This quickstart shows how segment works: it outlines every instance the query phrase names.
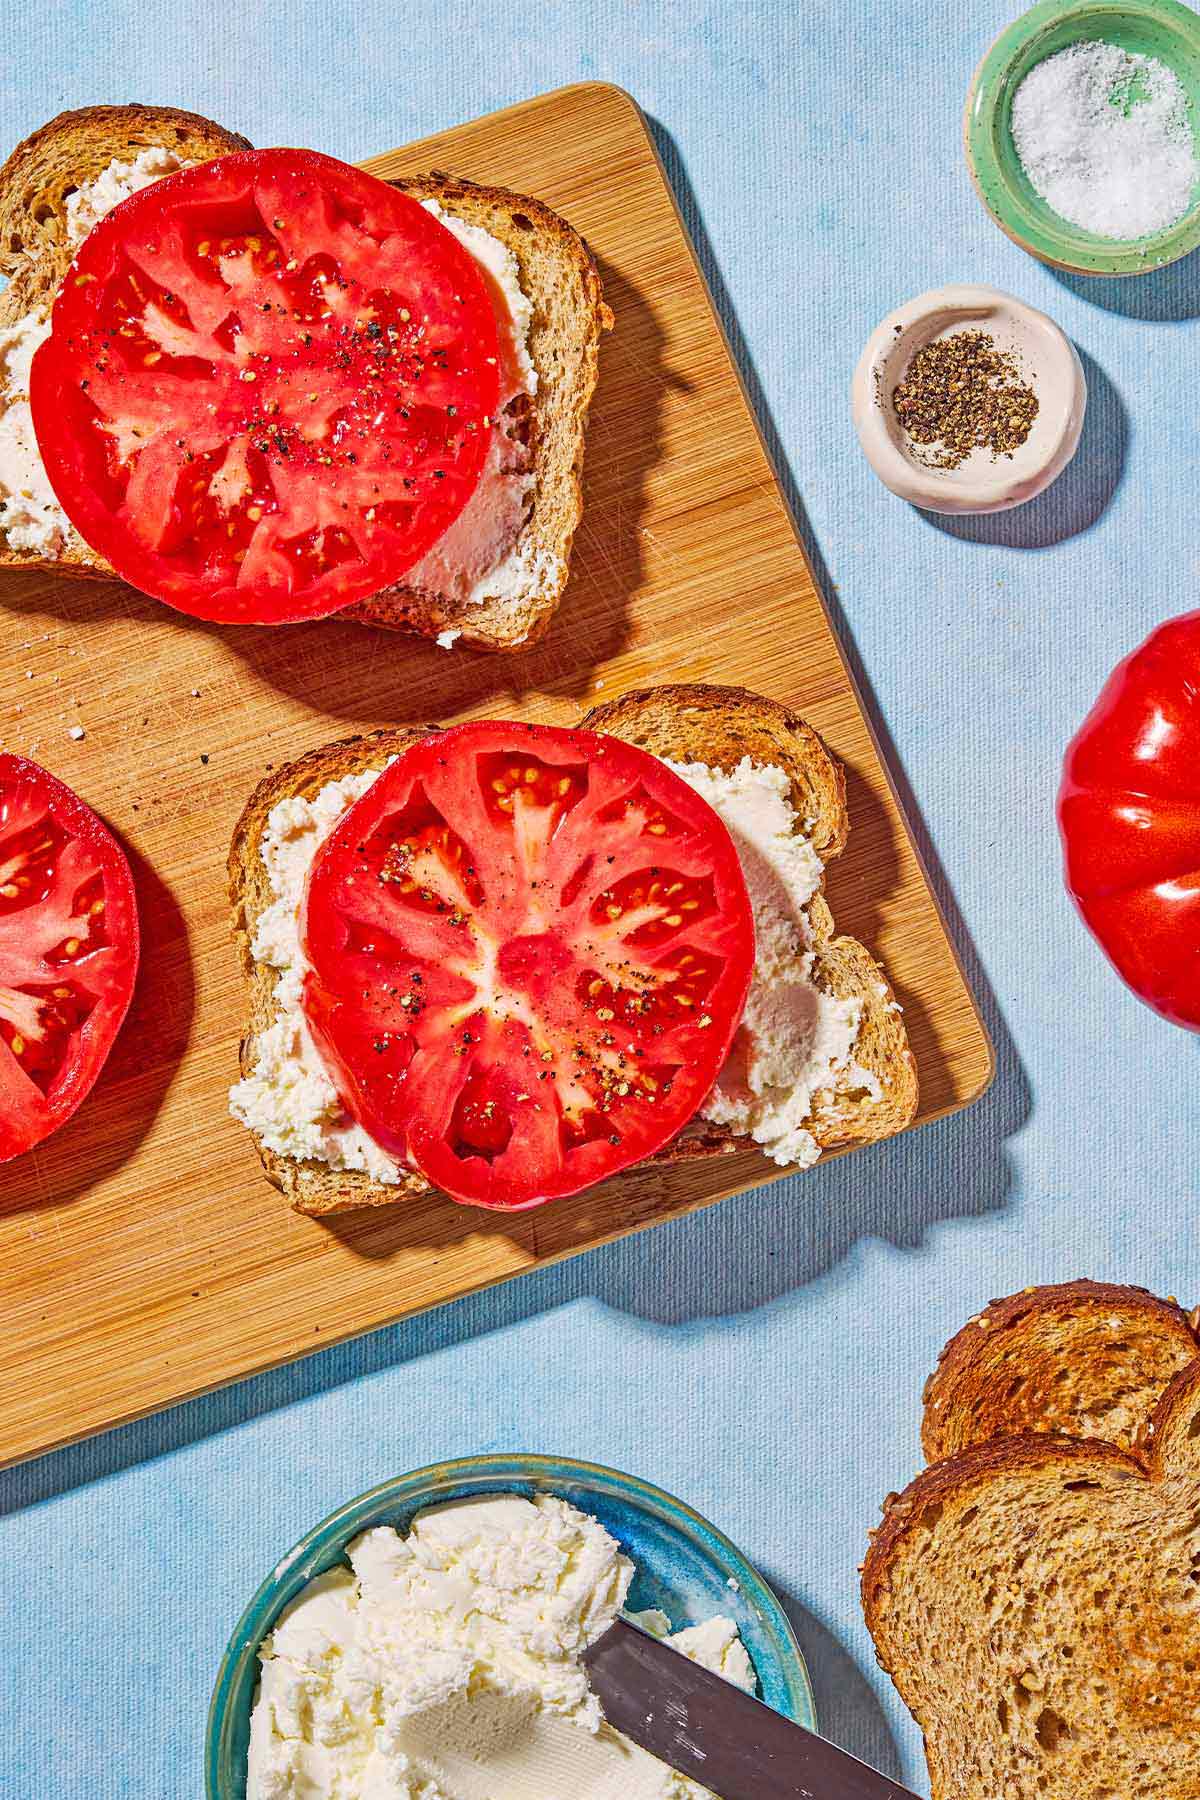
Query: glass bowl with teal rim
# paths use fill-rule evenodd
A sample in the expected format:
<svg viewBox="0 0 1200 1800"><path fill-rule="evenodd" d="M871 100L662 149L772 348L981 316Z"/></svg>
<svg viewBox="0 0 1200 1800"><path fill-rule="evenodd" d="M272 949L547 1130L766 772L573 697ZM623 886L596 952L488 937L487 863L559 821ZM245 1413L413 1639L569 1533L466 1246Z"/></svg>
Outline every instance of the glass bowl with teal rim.
<svg viewBox="0 0 1200 1800"><path fill-rule="evenodd" d="M1042 0L998 36L977 70L966 105L964 128L967 161L977 190L996 223L1020 246L1051 265L1078 273L1103 276L1143 274L1175 261L1200 245L1200 182L1193 191L1191 207L1174 225L1156 235L1132 240L1115 240L1094 235L1063 219L1040 198L1024 172L1011 135L1012 100L1022 81L1036 65L1077 41L1101 40L1156 59L1174 71L1186 93L1193 130L1200 133L1200 15L1176 0Z"/></svg>
<svg viewBox="0 0 1200 1800"><path fill-rule="evenodd" d="M390 1525L404 1531L424 1508L486 1493L555 1494L599 1519L634 1562L637 1570L628 1601L631 1610L661 1609L676 1629L722 1612L736 1622L758 1676L760 1697L775 1710L814 1730L817 1722L805 1663L784 1611L765 1582L724 1535L682 1502L644 1481L600 1466L548 1456L509 1454L476 1457L433 1465L387 1482L346 1504L309 1532L282 1560L257 1590L233 1633L219 1668L209 1714L205 1752L206 1800L245 1800L250 1718L258 1681L257 1649L281 1614L311 1579L341 1562L348 1542L373 1526Z"/></svg>

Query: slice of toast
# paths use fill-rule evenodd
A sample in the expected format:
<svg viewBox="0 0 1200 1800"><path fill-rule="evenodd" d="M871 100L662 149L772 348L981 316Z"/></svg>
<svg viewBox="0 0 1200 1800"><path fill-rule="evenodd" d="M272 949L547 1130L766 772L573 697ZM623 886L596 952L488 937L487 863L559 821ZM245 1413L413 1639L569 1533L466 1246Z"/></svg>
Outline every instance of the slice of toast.
<svg viewBox="0 0 1200 1800"><path fill-rule="evenodd" d="M810 726L782 707L740 689L681 686L639 691L593 711L581 723L640 744L660 756L732 768L747 754L756 762L782 766L789 777L797 817L810 821L811 839L823 861L844 847L847 826L842 773ZM864 948L852 939L834 936L828 906L818 892L809 908L817 946L815 981L839 997L860 997L864 1008L854 1053L856 1068L867 1071L873 1093L849 1076L821 1098L811 1128L822 1150L858 1144L895 1132L911 1121L917 1098L916 1072L902 1021L882 972ZM235 831L228 863L234 933L248 989L249 1015L240 1055L243 1076L255 1070L258 1038L275 1019L275 971L254 961L250 947L258 918L274 897L259 849L272 806L290 795L312 796L330 781L378 767L434 727L420 725L329 745L275 771L253 792ZM266 1174L298 1210L317 1215L357 1207L396 1204L429 1188L415 1173L399 1185L383 1184L360 1172L335 1171L322 1162L281 1157L255 1139ZM748 1144L725 1128L697 1120L658 1155L664 1161L725 1153Z"/></svg>
<svg viewBox="0 0 1200 1800"><path fill-rule="evenodd" d="M996 1438L934 1465L888 1502L863 1567L862 1602L877 1654L923 1732L934 1800L1193 1800L1200 1787L1200 1365L1193 1360L1170 1384L1146 1422L1142 1450L1130 1452L1102 1440L1046 1435Z"/></svg>
<svg viewBox="0 0 1200 1800"><path fill-rule="evenodd" d="M68 200L83 184L93 181L114 162L131 163L146 149L168 149L183 162L200 162L250 147L248 140L198 115L168 107L129 105L91 107L59 114L16 147L0 167L0 273L9 279L0 292L0 328L16 324L28 314L48 314L75 249L68 228ZM49 563L37 551L11 548L0 534L0 569L30 568L86 578L113 579L111 569L72 530L59 556ZM7 399L0 391L0 413Z"/></svg>
<svg viewBox="0 0 1200 1800"><path fill-rule="evenodd" d="M502 589L471 601L397 586L346 610L348 616L378 625L498 651L513 651L539 638L548 627L566 584L573 538L582 510L581 478L586 414L597 381L599 336L613 325L593 256L578 233L542 202L498 188L483 187L439 173L413 176L392 185L491 233L513 252L532 311L528 349L539 379L535 396L520 396L514 434L531 449L533 481L530 506ZM0 270L11 278L0 296L0 327L49 308L73 255L67 228L67 198L115 160L129 161L142 149L161 145L194 162L250 146L246 140L196 116L164 107L96 107L60 115L20 145L0 169ZM0 548L0 568L54 568L70 575L111 578L111 569L73 532L61 556L49 564L35 551Z"/></svg>
<svg viewBox="0 0 1200 1800"><path fill-rule="evenodd" d="M991 1303L947 1344L925 1388L921 1446L930 1463L992 1439L1034 1432L1098 1438L1130 1450L1171 1380L1200 1354L1196 1315L1138 1288L1079 1280L1055 1286L1035 1287Z"/></svg>

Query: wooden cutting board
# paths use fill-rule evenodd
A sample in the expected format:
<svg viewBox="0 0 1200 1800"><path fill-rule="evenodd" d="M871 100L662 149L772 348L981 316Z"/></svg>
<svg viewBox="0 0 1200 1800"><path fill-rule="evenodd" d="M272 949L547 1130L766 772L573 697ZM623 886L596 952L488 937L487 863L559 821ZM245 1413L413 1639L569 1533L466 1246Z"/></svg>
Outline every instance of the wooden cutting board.
<svg viewBox="0 0 1200 1800"><path fill-rule="evenodd" d="M583 232L595 250L618 327L605 344L587 448L587 504L566 599L546 641L511 659L459 653L335 620L279 630L205 628L125 588L25 574L0 580L0 743L41 759L106 815L131 849L144 923L143 974L129 1019L99 1086L72 1123L36 1152L0 1169L0 1461L18 1459L780 1176L757 1152L625 1177L578 1199L502 1220L435 1198L322 1223L294 1214L263 1178L251 1141L225 1110L241 1026L241 982L229 938L223 863L243 800L266 769L328 740L401 720L503 715L572 724L596 700L654 680L736 681L798 707L847 766L852 838L828 883L837 923L878 950L901 998L920 1072L922 1121L964 1105L988 1084L992 1055L797 540L641 115L621 90L584 84L377 158L367 166L387 177L435 167L542 196Z"/></svg>

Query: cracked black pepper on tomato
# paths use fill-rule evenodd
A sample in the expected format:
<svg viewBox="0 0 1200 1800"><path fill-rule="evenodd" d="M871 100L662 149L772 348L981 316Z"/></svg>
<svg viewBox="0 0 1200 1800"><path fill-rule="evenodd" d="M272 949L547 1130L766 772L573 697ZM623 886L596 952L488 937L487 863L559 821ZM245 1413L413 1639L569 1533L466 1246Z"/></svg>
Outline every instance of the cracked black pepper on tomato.
<svg viewBox="0 0 1200 1800"><path fill-rule="evenodd" d="M341 820L316 854L307 885L301 929L310 969L303 995L304 1014L344 1105L377 1144L459 1201L516 1210L580 1190L651 1155L676 1136L710 1094L741 1019L754 961L754 922L736 847L717 813L660 760L617 739L585 731L485 721L425 738L394 761Z"/></svg>
<svg viewBox="0 0 1200 1800"><path fill-rule="evenodd" d="M39 447L55 494L84 541L132 585L180 609L206 619L274 623L328 614L399 581L455 520L477 487L499 394L499 340L493 307L475 260L419 202L367 174L315 152L277 149L233 154L171 175L123 201L85 239L53 305L51 335L33 359L30 398Z"/></svg>

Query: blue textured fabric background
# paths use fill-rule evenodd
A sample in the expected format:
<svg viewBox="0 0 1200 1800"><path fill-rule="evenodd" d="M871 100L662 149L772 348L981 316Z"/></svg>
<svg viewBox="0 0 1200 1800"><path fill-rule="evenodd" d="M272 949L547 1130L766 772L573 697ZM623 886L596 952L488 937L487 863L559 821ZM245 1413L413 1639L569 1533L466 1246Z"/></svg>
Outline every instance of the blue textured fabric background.
<svg viewBox="0 0 1200 1800"><path fill-rule="evenodd" d="M1196 395L1200 269L1195 260L1124 286L1059 277L1027 259L992 226L971 191L960 151L959 114L974 64L1015 9L1003 0L781 0L780 5L407 0L271 0L248 5L46 0L12 11L0 77L0 144L12 143L62 107L132 98L175 103L216 117L260 142L303 142L354 159L564 83L593 76L625 84L646 108L849 649L862 670L998 1051L996 1086L969 1112L876 1149L0 1476L0 1793L8 1800L196 1800L209 1685L227 1634L257 1580L304 1530L338 1502L388 1475L440 1457L505 1447L598 1458L666 1485L723 1526L775 1584L797 1623L828 1734L922 1787L917 1735L875 1663L856 1600L856 1566L883 1496L916 1471L919 1388L945 1338L991 1295L1084 1272L1197 1298L1196 1041L1145 1012L1113 979L1064 898L1052 809L1061 749L1113 662L1163 616L1193 606L1199 562ZM848 415L847 381L865 335L895 303L944 280L992 281L1051 311L1081 348L1092 394L1080 457L1048 496L1000 520L939 524L888 496L861 460Z"/></svg>

